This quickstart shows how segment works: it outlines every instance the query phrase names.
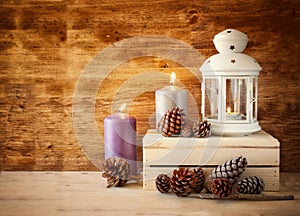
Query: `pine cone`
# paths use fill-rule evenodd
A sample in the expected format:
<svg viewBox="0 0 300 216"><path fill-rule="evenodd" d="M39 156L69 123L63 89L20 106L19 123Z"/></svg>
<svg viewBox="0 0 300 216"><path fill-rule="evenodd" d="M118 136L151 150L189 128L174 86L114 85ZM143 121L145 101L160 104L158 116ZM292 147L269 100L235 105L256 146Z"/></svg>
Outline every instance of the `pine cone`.
<svg viewBox="0 0 300 216"><path fill-rule="evenodd" d="M242 181L238 182L237 190L239 193L250 194L257 194L262 193L260 192L264 190L264 182L262 178L256 176L252 176L244 179Z"/></svg>
<svg viewBox="0 0 300 216"><path fill-rule="evenodd" d="M215 179L216 178L227 178L233 185L244 171L247 164L247 162L246 158L242 158L241 156L236 158L235 158L224 163L220 165L215 169L213 170L209 176L209 178Z"/></svg>
<svg viewBox="0 0 300 216"><path fill-rule="evenodd" d="M121 158L114 157L112 158L108 158L102 166L100 170L103 171L102 177L107 178L107 188L109 188L113 186L117 187L124 186L126 183L129 177L130 169L130 164L125 159Z"/></svg>
<svg viewBox="0 0 300 216"><path fill-rule="evenodd" d="M200 167L195 167L197 168L193 168L194 173L195 177L195 187L193 188L193 192L198 193L200 193L202 190L204 186L205 176L202 168Z"/></svg>
<svg viewBox="0 0 300 216"><path fill-rule="evenodd" d="M181 132L181 136L184 137L189 137L193 134L192 127L188 122L185 126L184 125Z"/></svg>
<svg viewBox="0 0 300 216"><path fill-rule="evenodd" d="M164 137L165 136L180 135L181 129L185 124L185 115L184 110L177 107L176 108L172 108L166 112L162 118L161 119L158 128Z"/></svg>
<svg viewBox="0 0 300 216"><path fill-rule="evenodd" d="M223 197L227 197L231 194L232 190L232 184L228 179L224 178L219 178L217 179L213 179L210 187L211 189L212 194L216 195L216 196L221 198Z"/></svg>
<svg viewBox="0 0 300 216"><path fill-rule="evenodd" d="M156 181L156 188L162 193L168 193L170 189L170 177L164 174L161 174L157 176Z"/></svg>
<svg viewBox="0 0 300 216"><path fill-rule="evenodd" d="M206 121L202 122L198 121L195 121L193 126L192 129L193 132L195 137L202 138L204 138L210 135L211 131L211 124Z"/></svg>
<svg viewBox="0 0 300 216"><path fill-rule="evenodd" d="M182 167L178 167L180 168L174 170L173 173L173 175L171 179L171 190L175 195L185 197L189 196L192 192L195 187L195 183L196 181L194 171L191 169Z"/></svg>

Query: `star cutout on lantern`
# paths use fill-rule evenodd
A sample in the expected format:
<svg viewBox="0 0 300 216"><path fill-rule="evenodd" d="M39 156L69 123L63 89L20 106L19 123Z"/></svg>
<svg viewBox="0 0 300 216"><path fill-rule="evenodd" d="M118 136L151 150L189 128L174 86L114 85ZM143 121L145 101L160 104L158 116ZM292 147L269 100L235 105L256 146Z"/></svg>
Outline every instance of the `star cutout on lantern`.
<svg viewBox="0 0 300 216"><path fill-rule="evenodd" d="M231 59L231 63L234 64L236 63L236 60L235 59Z"/></svg>
<svg viewBox="0 0 300 216"><path fill-rule="evenodd" d="M233 51L235 50L235 46L234 45L230 45L230 48L229 49Z"/></svg>

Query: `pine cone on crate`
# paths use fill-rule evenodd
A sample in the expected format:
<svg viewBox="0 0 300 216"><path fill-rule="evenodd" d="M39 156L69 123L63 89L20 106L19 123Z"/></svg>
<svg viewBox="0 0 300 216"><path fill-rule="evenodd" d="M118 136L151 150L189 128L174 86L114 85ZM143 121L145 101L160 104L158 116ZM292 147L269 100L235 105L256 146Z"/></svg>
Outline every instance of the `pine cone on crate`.
<svg viewBox="0 0 300 216"><path fill-rule="evenodd" d="M233 187L231 181L230 183L229 179L223 178L218 178L216 179L212 179L210 187L211 191L211 193L215 195L220 198L224 197L228 197L232 192Z"/></svg>
<svg viewBox="0 0 300 216"><path fill-rule="evenodd" d="M263 179L259 177L255 176L251 176L251 177L246 178L238 182L237 189L237 190L239 193L248 194L257 194L261 193L264 189L265 184L264 183Z"/></svg>
<svg viewBox="0 0 300 216"><path fill-rule="evenodd" d="M193 192L198 193L200 193L202 190L204 186L205 178L204 172L202 168L200 167L195 167L197 168L193 168L195 179L195 187L193 188Z"/></svg>
<svg viewBox="0 0 300 216"><path fill-rule="evenodd" d="M194 171L191 169L182 167L178 167L180 168L174 170L173 173L173 175L170 182L171 186L171 190L175 195L183 197L186 197L190 195L195 187L195 183L196 181Z"/></svg>
<svg viewBox="0 0 300 216"><path fill-rule="evenodd" d="M168 193L170 189L170 178L169 176L164 174L161 174L157 176L156 181L155 180L157 190L161 192L162 193Z"/></svg>
<svg viewBox="0 0 300 216"><path fill-rule="evenodd" d="M193 132L192 127L190 123L186 123L183 127L181 132L181 136L184 137L189 137L193 135Z"/></svg>
<svg viewBox="0 0 300 216"><path fill-rule="evenodd" d="M199 121L195 121L193 125L192 130L194 134L195 137L200 138L204 138L210 135L211 131L211 124L206 121L203 122Z"/></svg>
<svg viewBox="0 0 300 216"><path fill-rule="evenodd" d="M209 174L209 178L215 179L218 178L227 178L233 185L244 171L247 164L247 160L241 156L236 158L235 158L224 163L220 165L212 171L210 175Z"/></svg>
<svg viewBox="0 0 300 216"><path fill-rule="evenodd" d="M163 136L167 136L180 135L182 127L185 125L185 115L184 110L179 108L180 107L174 107L176 108L171 108L171 109L167 111L161 119L158 126L159 131L161 132Z"/></svg>
<svg viewBox="0 0 300 216"><path fill-rule="evenodd" d="M107 188L109 188L113 186L118 187L124 186L128 180L129 179L130 169L130 164L125 159L121 158L114 157L112 158L108 158L102 166L100 170L103 171L102 177L106 178L107 180Z"/></svg>

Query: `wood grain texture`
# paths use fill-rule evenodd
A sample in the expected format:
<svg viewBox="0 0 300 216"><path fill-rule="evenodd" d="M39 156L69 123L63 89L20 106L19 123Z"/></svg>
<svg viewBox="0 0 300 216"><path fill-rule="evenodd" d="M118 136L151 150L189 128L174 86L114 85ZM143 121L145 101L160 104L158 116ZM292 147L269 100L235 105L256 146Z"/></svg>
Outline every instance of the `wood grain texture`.
<svg viewBox="0 0 300 216"><path fill-rule="evenodd" d="M31 216L50 215L62 216L93 215L179 215L199 215L204 214L209 216L230 215L271 215L294 216L299 215L300 211L300 206L299 195L300 197L299 173L280 173L280 192L269 192L266 194L283 195L294 195L296 199L285 201L274 201L210 200L204 200L196 198L182 198L169 194L162 194L157 191L143 191L141 184L129 183L124 187L120 188L106 188L106 183L105 179L101 178L101 173L97 172L2 172L0 178L0 216L6 216L25 215Z"/></svg>
<svg viewBox="0 0 300 216"><path fill-rule="evenodd" d="M256 59L263 69L259 77L259 93L258 116L262 128L281 142L281 171L300 171L300 156L299 77L299 8L297 0L277 1L265 0L236 1L232 0L226 1L195 1L185 0L181 1L161 0L148 1L128 0L115 1L105 0L98 1L86 0L49 0L41 1L27 0L23 1L11 0L1 0L0 5L0 170L98 170L87 158L81 149L74 132L72 120L72 101L77 80L87 64L102 50L118 41L136 36L157 35L171 37L182 41L194 47L206 58L217 53L212 42L213 36L227 28L234 28L246 33L250 40L245 52ZM101 85L95 102L97 125L100 134L103 134L103 119L113 112L112 106L115 95L124 83L145 72L156 71L167 75L172 71L176 72L179 80L192 94L198 106L200 106L200 84L191 72L174 61L154 56L133 59L113 69ZM139 146L143 136L150 127L155 109L154 91L150 90L136 96L130 106L129 113L138 119L138 134ZM140 84L127 86L130 93L135 90ZM138 147L138 159L142 162L142 148ZM166 80L162 79L156 86L158 88L166 84ZM103 160L103 153L101 149L99 161ZM171 68L164 68L167 62Z"/></svg>
<svg viewBox="0 0 300 216"><path fill-rule="evenodd" d="M253 134L246 137L224 137L220 138L216 136L212 136L208 138L175 138L177 137L170 138L155 134L151 134L147 133L143 140L144 165L151 166L155 166L160 165L164 166L169 165L177 166L182 165L193 165L216 166L236 157L242 156L246 158L248 162L248 166L279 166L279 144L277 140L262 131L257 134ZM242 141L243 145L239 145Z"/></svg>

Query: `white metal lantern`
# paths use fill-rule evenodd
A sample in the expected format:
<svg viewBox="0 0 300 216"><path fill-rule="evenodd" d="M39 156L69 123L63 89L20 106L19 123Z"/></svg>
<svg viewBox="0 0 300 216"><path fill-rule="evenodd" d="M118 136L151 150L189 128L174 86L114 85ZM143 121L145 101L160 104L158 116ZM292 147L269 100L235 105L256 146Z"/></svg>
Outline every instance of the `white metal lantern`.
<svg viewBox="0 0 300 216"><path fill-rule="evenodd" d="M219 54L214 55L207 59L200 68L203 77L202 88L202 114L203 120L209 121L212 125L212 133L216 135L228 135L230 136L250 134L261 130L257 120L257 107L258 85L258 76L261 69L260 65L250 56L242 53L246 47L248 42L247 35L237 30L229 29L215 35L213 42Z"/></svg>

